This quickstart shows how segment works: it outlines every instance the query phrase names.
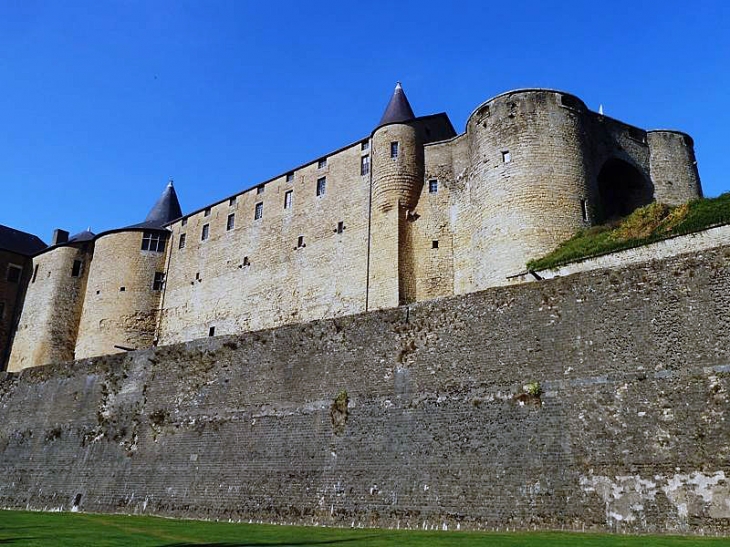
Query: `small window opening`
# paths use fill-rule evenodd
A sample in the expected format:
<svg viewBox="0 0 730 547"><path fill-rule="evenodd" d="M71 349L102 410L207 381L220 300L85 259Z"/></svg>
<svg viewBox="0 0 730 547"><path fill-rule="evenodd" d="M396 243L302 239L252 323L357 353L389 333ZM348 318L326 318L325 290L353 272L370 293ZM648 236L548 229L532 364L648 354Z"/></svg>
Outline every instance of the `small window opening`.
<svg viewBox="0 0 730 547"><path fill-rule="evenodd" d="M582 219L585 222L589 221L588 220L588 214L587 203L586 199L581 199L581 203Z"/></svg>
<svg viewBox="0 0 730 547"><path fill-rule="evenodd" d="M264 193L265 187L266 186L262 184L262 185L257 186L257 195L260 194Z"/></svg>
<svg viewBox="0 0 730 547"><path fill-rule="evenodd" d="M152 286L153 291L161 291L164 285L164 280L165 276L164 272L155 272L154 277L153 284L153 288Z"/></svg>
<svg viewBox="0 0 730 547"><path fill-rule="evenodd" d="M369 141L367 140L361 142L361 149L362 151L366 151L369 150Z"/></svg>
<svg viewBox="0 0 730 547"><path fill-rule="evenodd" d="M100 294L100 290L97 290L96 293L96 295L99 295Z"/></svg>
<svg viewBox="0 0 730 547"><path fill-rule="evenodd" d="M432 249L438 249L439 247L439 241L437 240L432 240Z"/></svg>
<svg viewBox="0 0 730 547"><path fill-rule="evenodd" d="M393 158L397 158L399 154L399 143L396 141L390 143L390 157Z"/></svg>
<svg viewBox="0 0 730 547"><path fill-rule="evenodd" d="M201 277L200 276L200 272L196 272L195 279L199 281L200 281Z"/></svg>
<svg viewBox="0 0 730 547"><path fill-rule="evenodd" d="M209 329L208 337L213 337L215 334L215 326L211 326Z"/></svg>
<svg viewBox="0 0 730 547"><path fill-rule="evenodd" d="M369 174L370 170L370 155L366 155L361 157L361 176L363 176Z"/></svg>
<svg viewBox="0 0 730 547"><path fill-rule="evenodd" d="M262 218L263 214L263 202L262 202L255 204L255 211L254 220L258 220Z"/></svg>
<svg viewBox="0 0 730 547"><path fill-rule="evenodd" d="M209 207L204 209L204 216L206 217L210 215L211 213L211 208Z"/></svg>
<svg viewBox="0 0 730 547"><path fill-rule="evenodd" d="M78 493L77 493L74 499L73 504L74 507L78 507L80 504L82 498L82 494Z"/></svg>
<svg viewBox="0 0 730 547"><path fill-rule="evenodd" d="M342 234L345 228L344 223L343 221L339 221L337 225L336 233L341 234Z"/></svg>
<svg viewBox="0 0 730 547"><path fill-rule="evenodd" d="M181 226L185 226L187 225L187 221L188 221L187 217L186 217L181 220Z"/></svg>
<svg viewBox="0 0 730 547"><path fill-rule="evenodd" d="M434 179L430 180L429 181L429 193L437 193L438 191L438 180Z"/></svg>
<svg viewBox="0 0 730 547"><path fill-rule="evenodd" d="M511 161L511 153L508 151L502 151L502 159L503 163L510 163Z"/></svg>
<svg viewBox="0 0 730 547"><path fill-rule="evenodd" d="M206 224L202 226L201 239L203 241L208 239L209 237L209 224Z"/></svg>
<svg viewBox="0 0 730 547"><path fill-rule="evenodd" d="M125 286L121 286L123 287L120 287L119 291L121 292L125 292L126 291L126 287Z"/></svg>
<svg viewBox="0 0 730 547"><path fill-rule="evenodd" d="M22 267L14 264L9 264L7 269L6 276L6 280L11 283L18 283L20 280L22 272Z"/></svg>
<svg viewBox="0 0 730 547"><path fill-rule="evenodd" d="M306 245L304 242L304 236L300 235L297 240L297 248L302 248L306 246Z"/></svg>
<svg viewBox="0 0 730 547"><path fill-rule="evenodd" d="M32 278L31 283L35 283L37 276L39 268L39 265L35 265Z"/></svg>
<svg viewBox="0 0 730 547"><path fill-rule="evenodd" d="M318 160L318 169L321 169L327 166L327 158L323 158L323 159Z"/></svg>
<svg viewBox="0 0 730 547"><path fill-rule="evenodd" d="M294 180L294 173L292 172L293 173L288 173L286 176L286 182L293 182Z"/></svg>
<svg viewBox="0 0 730 547"><path fill-rule="evenodd" d="M293 192L294 191L290 190L285 192L284 199L284 209L292 209L292 204Z"/></svg>
<svg viewBox="0 0 730 547"><path fill-rule="evenodd" d="M326 176L321 178L317 180L316 192L316 196L321 196L325 194L326 188Z"/></svg>
<svg viewBox="0 0 730 547"><path fill-rule="evenodd" d="M243 260L243 266L248 266L250 265L250 261L248 256L245 256Z"/></svg>
<svg viewBox="0 0 730 547"><path fill-rule="evenodd" d="M80 277L82 270L82 261L78 260L74 260L72 267L72 271L71 273L72 277Z"/></svg>
<svg viewBox="0 0 730 547"><path fill-rule="evenodd" d="M226 230L228 231L232 230L235 226L235 213L234 215L233 213L228 215L227 220Z"/></svg>
<svg viewBox="0 0 730 547"><path fill-rule="evenodd" d="M233 197L229 199L229 206L233 206L236 205L237 201L237 197Z"/></svg>
<svg viewBox="0 0 730 547"><path fill-rule="evenodd" d="M185 233L181 233L179 237L179 243L178 248L181 249L185 248L186 242L186 235Z"/></svg>

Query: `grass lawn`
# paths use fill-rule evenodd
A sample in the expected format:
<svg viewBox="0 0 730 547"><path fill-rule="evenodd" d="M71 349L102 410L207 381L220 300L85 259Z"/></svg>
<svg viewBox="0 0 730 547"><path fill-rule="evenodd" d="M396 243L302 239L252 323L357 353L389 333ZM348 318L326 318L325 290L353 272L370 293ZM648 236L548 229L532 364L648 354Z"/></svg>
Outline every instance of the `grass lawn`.
<svg viewBox="0 0 730 547"><path fill-rule="evenodd" d="M21 511L0 511L0 545L27 546L177 546L202 545L225 547L342 545L347 547L414 546L463 546L522 546L555 547L569 545L594 547L713 546L730 545L730 538L714 538L663 536L637 536L548 532L504 533L436 532L361 529L357 530L304 527L237 524L165 519L152 517L71 513L37 513Z"/></svg>

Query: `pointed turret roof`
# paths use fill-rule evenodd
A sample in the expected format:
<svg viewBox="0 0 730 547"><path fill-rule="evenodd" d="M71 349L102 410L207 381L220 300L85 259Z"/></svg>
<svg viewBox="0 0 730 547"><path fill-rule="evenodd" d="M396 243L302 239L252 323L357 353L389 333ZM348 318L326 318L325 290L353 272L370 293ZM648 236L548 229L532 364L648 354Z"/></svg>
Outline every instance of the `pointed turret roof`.
<svg viewBox="0 0 730 547"><path fill-rule="evenodd" d="M152 208L146 218L143 224L156 227L160 227L182 216L182 211L171 179L161 196Z"/></svg>
<svg viewBox="0 0 730 547"><path fill-rule="evenodd" d="M377 127L387 124L409 121L416 117L403 90L400 82L397 82L395 89L391 98Z"/></svg>

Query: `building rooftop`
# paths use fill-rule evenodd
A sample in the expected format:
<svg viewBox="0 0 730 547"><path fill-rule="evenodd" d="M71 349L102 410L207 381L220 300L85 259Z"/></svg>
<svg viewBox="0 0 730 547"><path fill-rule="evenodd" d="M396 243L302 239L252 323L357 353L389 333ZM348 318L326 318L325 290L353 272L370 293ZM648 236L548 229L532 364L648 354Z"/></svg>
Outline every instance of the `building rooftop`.
<svg viewBox="0 0 730 547"><path fill-rule="evenodd" d="M23 232L0 224L0 249L23 255L30 256L47 247L43 241L35 235Z"/></svg>

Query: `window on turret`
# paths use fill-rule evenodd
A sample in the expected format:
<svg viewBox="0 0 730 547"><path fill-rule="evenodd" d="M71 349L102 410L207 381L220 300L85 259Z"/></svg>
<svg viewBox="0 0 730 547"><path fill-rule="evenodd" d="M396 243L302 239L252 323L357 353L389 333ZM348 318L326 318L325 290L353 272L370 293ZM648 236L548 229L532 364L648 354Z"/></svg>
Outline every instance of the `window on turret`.
<svg viewBox="0 0 730 547"><path fill-rule="evenodd" d="M229 231L232 230L235 226L235 213L234 215L233 213L228 215L227 220L227 224L226 228L228 232Z"/></svg>
<svg viewBox="0 0 730 547"><path fill-rule="evenodd" d="M209 237L209 224L205 224L202 228L201 239L203 241L207 240Z"/></svg>
<svg viewBox="0 0 730 547"><path fill-rule="evenodd" d="M438 180L434 179L430 180L429 181L429 193L437 193L438 191Z"/></svg>
<svg viewBox="0 0 730 547"><path fill-rule="evenodd" d="M83 264L81 260L74 260L72 267L72 271L71 273L72 277L80 277L82 272L82 268Z"/></svg>
<svg viewBox="0 0 730 547"><path fill-rule="evenodd" d="M581 199L581 203L582 219L585 222L589 221L588 220L588 212L587 203L586 199Z"/></svg>
<svg viewBox="0 0 730 547"><path fill-rule="evenodd" d="M263 215L263 202L262 202L255 204L255 212L254 219L257 220L261 219Z"/></svg>
<svg viewBox="0 0 730 547"><path fill-rule="evenodd" d="M395 142L391 142L390 147L390 157L393 158L397 158L399 154L399 144L396 140Z"/></svg>
<svg viewBox="0 0 730 547"><path fill-rule="evenodd" d="M317 180L316 192L316 196L321 196L325 194L326 188L326 176L321 178Z"/></svg>
<svg viewBox="0 0 730 547"><path fill-rule="evenodd" d="M13 264L9 264L7 269L6 276L6 280L11 283L18 283L21 277L22 271L22 267L18 265Z"/></svg>
<svg viewBox="0 0 730 547"><path fill-rule="evenodd" d="M163 289L165 276L164 272L155 272L153 282L152 291L159 291Z"/></svg>
<svg viewBox="0 0 730 547"><path fill-rule="evenodd" d="M165 238L164 234L157 232L145 231L143 234L142 244L141 249L147 251L160 252L164 252L165 248Z"/></svg>
<svg viewBox="0 0 730 547"><path fill-rule="evenodd" d="M363 176L369 174L370 170L370 155L366 155L361 157L361 176Z"/></svg>
<svg viewBox="0 0 730 547"><path fill-rule="evenodd" d="M511 161L511 153L507 150L503 151L502 152L502 159L503 163L510 163Z"/></svg>

